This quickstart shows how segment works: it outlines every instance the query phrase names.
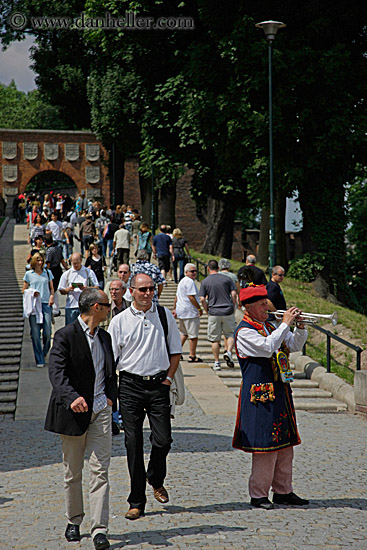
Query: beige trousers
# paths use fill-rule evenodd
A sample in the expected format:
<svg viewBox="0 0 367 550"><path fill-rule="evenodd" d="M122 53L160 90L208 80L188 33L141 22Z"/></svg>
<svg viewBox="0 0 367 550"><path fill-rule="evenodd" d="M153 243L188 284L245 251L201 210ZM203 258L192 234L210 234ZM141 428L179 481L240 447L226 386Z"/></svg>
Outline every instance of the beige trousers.
<svg viewBox="0 0 367 550"><path fill-rule="evenodd" d="M293 447L288 447L278 451L263 453L252 453L252 469L249 481L249 493L251 498L255 498L268 497L271 486L274 493L283 494L287 494L293 491L292 484L292 473Z"/></svg>
<svg viewBox="0 0 367 550"><path fill-rule="evenodd" d="M65 492L66 514L69 523L81 525L84 515L82 485L82 473L85 455L88 460L90 476L89 491L91 522L91 532L92 538L99 533L107 534L109 511L109 489L108 470L110 462L112 444L111 423L111 407L108 406L100 412L92 415L91 422L85 434L81 436L73 436L61 435L64 467L64 486Z"/></svg>

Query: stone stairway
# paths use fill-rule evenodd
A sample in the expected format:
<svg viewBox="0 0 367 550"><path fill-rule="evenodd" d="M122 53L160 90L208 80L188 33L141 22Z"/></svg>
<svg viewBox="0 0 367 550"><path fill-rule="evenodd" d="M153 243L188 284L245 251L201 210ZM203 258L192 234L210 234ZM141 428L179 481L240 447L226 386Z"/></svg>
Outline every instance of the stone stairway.
<svg viewBox="0 0 367 550"><path fill-rule="evenodd" d="M320 389L318 383L307 379L305 373L294 371L294 380L292 386L294 405L297 410L302 410L320 412L343 412L347 410L347 404L333 399L331 392ZM221 369L223 370L215 372L225 385L238 397L242 378L238 362L234 356L235 369L228 369L223 359ZM207 324L208 320L205 314L201 319L200 325L198 346L197 347L197 355L208 365L213 366L213 357L211 351L211 344L206 340L207 332ZM169 282L162 292L160 304L165 306L172 310L176 291L176 284ZM188 356L188 352L183 352L184 359ZM221 344L221 352L225 349Z"/></svg>
<svg viewBox="0 0 367 550"><path fill-rule="evenodd" d="M24 326L21 289L25 263L24 253L18 260L15 252L14 231L15 226L14 221L10 220L0 240L0 263L1 267L0 274L0 414L13 416L16 408L16 403Z"/></svg>

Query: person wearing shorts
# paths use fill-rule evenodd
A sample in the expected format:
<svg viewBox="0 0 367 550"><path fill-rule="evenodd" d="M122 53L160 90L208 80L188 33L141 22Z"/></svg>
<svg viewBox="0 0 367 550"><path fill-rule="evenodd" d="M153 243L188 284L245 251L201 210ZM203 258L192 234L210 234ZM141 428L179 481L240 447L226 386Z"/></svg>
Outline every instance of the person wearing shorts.
<svg viewBox="0 0 367 550"><path fill-rule="evenodd" d="M200 317L203 313L199 300L197 288L194 281L196 276L197 270L195 264L187 263L184 270L185 275L183 279L179 282L176 295L173 312L174 317L179 318L179 327L182 347L189 337L190 354L187 362L196 363L201 363L203 360L196 356L196 350L199 332Z"/></svg>
<svg viewBox="0 0 367 550"><path fill-rule="evenodd" d="M221 335L225 335L225 350L222 358L226 361L228 367L233 368L232 350L234 345L234 332L236 325L234 313L236 300L236 290L234 282L228 277L220 273L217 260L210 260L208 264L209 275L202 282L199 294L202 306L208 315L208 339L211 343L214 360L213 370L221 370L221 366L219 358Z"/></svg>
<svg viewBox="0 0 367 550"><path fill-rule="evenodd" d="M159 234L154 236L152 250L153 248L153 257L158 260L158 266L162 275L166 280L166 276L170 269L170 260L172 257L172 262L174 262L174 258L172 242L171 236L167 235L167 228L165 225L161 225Z"/></svg>

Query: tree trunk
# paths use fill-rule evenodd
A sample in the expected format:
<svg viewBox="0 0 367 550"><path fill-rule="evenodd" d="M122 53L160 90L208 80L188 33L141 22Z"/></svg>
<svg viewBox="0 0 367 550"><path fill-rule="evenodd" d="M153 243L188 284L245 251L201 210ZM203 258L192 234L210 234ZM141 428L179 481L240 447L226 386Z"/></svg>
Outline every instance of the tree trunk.
<svg viewBox="0 0 367 550"><path fill-rule="evenodd" d="M114 207L118 204L123 204L124 200L124 177L125 169L124 165L125 161L125 156L124 152L117 147L116 144L112 144L110 152L110 170L111 192L110 202Z"/></svg>
<svg viewBox="0 0 367 550"><path fill-rule="evenodd" d="M151 209L152 187L151 178L146 178L139 173L139 182L141 201L141 211L142 221L146 222L151 227L152 220L151 219Z"/></svg>
<svg viewBox="0 0 367 550"><path fill-rule="evenodd" d="M270 221L270 217L269 208L263 207L261 213L260 233L259 242L258 256L257 258L260 264L264 266L269 266L269 237Z"/></svg>
<svg viewBox="0 0 367 550"><path fill-rule="evenodd" d="M167 186L167 185L160 188L159 191L158 214L159 224L171 225L172 231L176 226L175 214L176 200L176 182L171 185Z"/></svg>
<svg viewBox="0 0 367 550"><path fill-rule="evenodd" d="M207 230L206 239L202 249L203 253L220 256L230 259L232 247L233 237L234 221L236 209L232 200L217 199L209 196L207 199Z"/></svg>

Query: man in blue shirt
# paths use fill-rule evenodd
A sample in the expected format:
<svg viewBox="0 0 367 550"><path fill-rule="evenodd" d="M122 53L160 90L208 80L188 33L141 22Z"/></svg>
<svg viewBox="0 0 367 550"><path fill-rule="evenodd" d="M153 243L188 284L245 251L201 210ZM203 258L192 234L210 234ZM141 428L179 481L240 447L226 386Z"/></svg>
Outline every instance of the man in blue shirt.
<svg viewBox="0 0 367 550"><path fill-rule="evenodd" d="M174 262L174 257L172 241L171 237L167 233L167 227L164 225L160 225L160 233L154 237L153 242L153 257L158 259L158 265L163 277L166 278L166 274L170 269L170 257L172 258L172 262Z"/></svg>

